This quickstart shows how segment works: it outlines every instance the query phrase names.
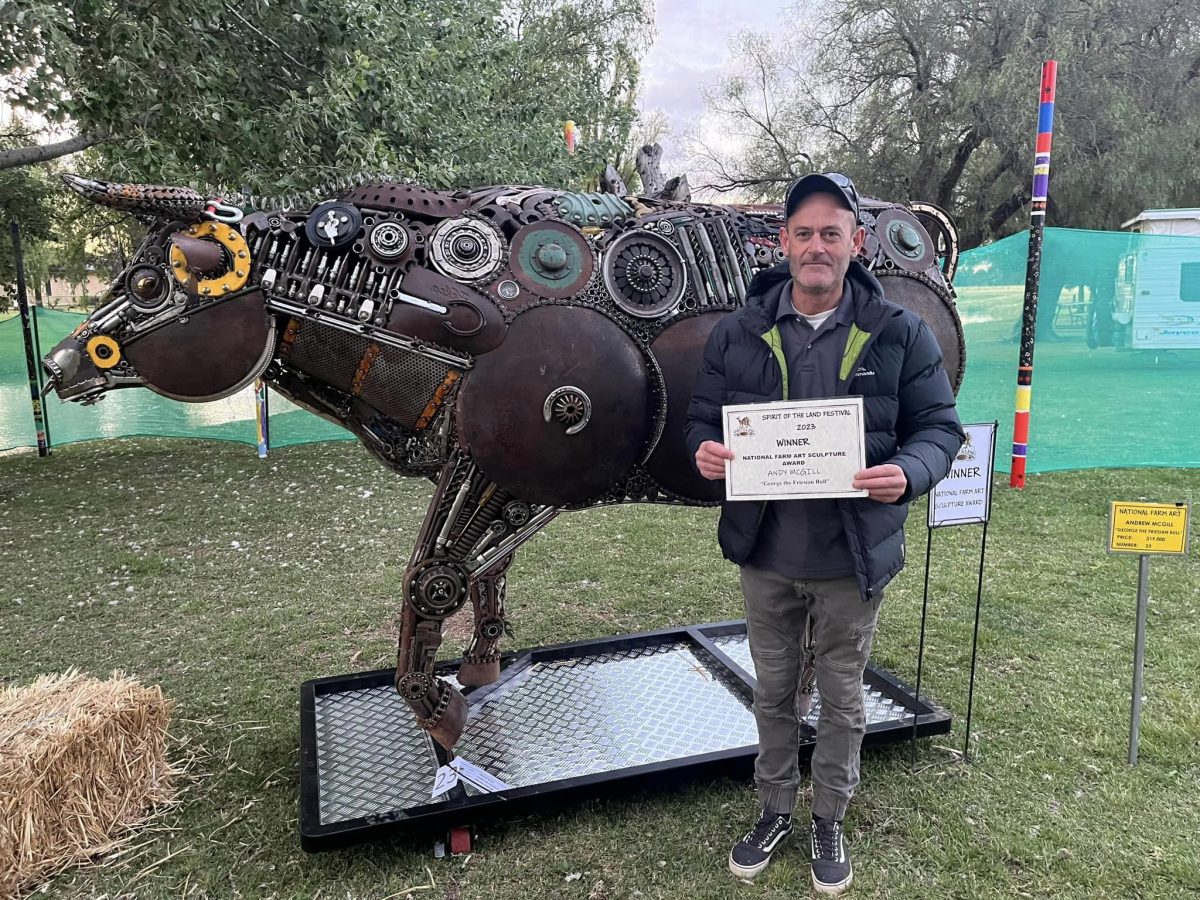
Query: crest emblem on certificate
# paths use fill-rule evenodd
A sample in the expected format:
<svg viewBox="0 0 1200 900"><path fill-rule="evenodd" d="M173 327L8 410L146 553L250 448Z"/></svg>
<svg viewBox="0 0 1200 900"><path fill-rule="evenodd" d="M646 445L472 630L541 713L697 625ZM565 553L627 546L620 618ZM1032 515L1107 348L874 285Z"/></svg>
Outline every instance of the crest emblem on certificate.
<svg viewBox="0 0 1200 900"><path fill-rule="evenodd" d="M976 459L976 452L973 446L970 432L966 432L966 437L965 441L956 455L956 460L972 460Z"/></svg>
<svg viewBox="0 0 1200 900"><path fill-rule="evenodd" d="M755 433L750 423L750 417L746 416L737 418L737 427L734 433L736 436L743 437L753 436Z"/></svg>

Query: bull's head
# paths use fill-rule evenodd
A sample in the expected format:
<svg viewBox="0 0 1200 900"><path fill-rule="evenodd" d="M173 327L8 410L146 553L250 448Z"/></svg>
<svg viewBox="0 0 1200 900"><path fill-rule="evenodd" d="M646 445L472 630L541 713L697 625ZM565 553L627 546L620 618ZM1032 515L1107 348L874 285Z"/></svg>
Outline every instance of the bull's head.
<svg viewBox="0 0 1200 900"><path fill-rule="evenodd" d="M42 360L50 377L46 392L53 388L63 400L95 401L112 388L143 386L176 400L203 401L229 396L263 372L275 349L274 319L266 312L262 291L250 281L252 257L245 236L235 227L242 217L241 211L186 188L113 184L68 175L63 177L71 188L94 202L129 212L149 222L150 230L128 265L102 297L100 307Z"/></svg>

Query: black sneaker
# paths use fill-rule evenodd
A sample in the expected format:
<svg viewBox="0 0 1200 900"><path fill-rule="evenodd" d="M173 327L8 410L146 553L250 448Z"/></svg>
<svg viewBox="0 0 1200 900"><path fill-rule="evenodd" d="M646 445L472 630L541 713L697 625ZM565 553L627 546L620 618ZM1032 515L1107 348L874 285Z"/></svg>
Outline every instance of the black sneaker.
<svg viewBox="0 0 1200 900"><path fill-rule="evenodd" d="M842 821L814 817L811 830L811 860L813 885L817 892L828 895L837 895L850 886L853 876L851 861L845 844Z"/></svg>
<svg viewBox="0 0 1200 900"><path fill-rule="evenodd" d="M753 830L746 835L732 848L729 858L729 869L735 876L745 879L752 879L768 865L773 852L780 843L793 832L793 827L790 815L776 814L764 811Z"/></svg>

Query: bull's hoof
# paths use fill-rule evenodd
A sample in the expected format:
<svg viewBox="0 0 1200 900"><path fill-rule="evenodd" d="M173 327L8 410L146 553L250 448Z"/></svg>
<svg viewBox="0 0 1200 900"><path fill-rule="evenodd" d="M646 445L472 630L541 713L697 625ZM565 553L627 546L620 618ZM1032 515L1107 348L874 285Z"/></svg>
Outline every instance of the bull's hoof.
<svg viewBox="0 0 1200 900"><path fill-rule="evenodd" d="M467 702L460 692L446 685L442 685L447 692L445 709L434 724L428 726L429 733L434 740L445 749L450 750L456 745L465 727L469 710Z"/></svg>
<svg viewBox="0 0 1200 900"><path fill-rule="evenodd" d="M458 682L465 687L476 687L493 683L498 680L500 673L500 662L498 657L489 661L478 662L464 661L461 665L457 675Z"/></svg>

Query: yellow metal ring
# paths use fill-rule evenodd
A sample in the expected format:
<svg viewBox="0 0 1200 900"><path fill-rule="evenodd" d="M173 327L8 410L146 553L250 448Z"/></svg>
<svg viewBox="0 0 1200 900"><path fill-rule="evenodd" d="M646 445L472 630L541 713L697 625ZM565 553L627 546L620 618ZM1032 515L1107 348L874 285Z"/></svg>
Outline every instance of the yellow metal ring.
<svg viewBox="0 0 1200 900"><path fill-rule="evenodd" d="M203 222L190 226L186 231L187 235L197 238L212 238L227 250L232 261L232 268L220 277L203 279L198 282L197 291L200 295L218 297L239 289L245 285L248 280L251 262L247 243L238 231L223 223L217 222ZM186 285L190 277L184 252L172 244L170 255L173 274L180 284Z"/></svg>
<svg viewBox="0 0 1200 900"><path fill-rule="evenodd" d="M121 359L121 353L120 348L116 341L110 337L103 335L98 335L90 338L86 345L86 349L94 364L98 369L107 370L117 365Z"/></svg>

